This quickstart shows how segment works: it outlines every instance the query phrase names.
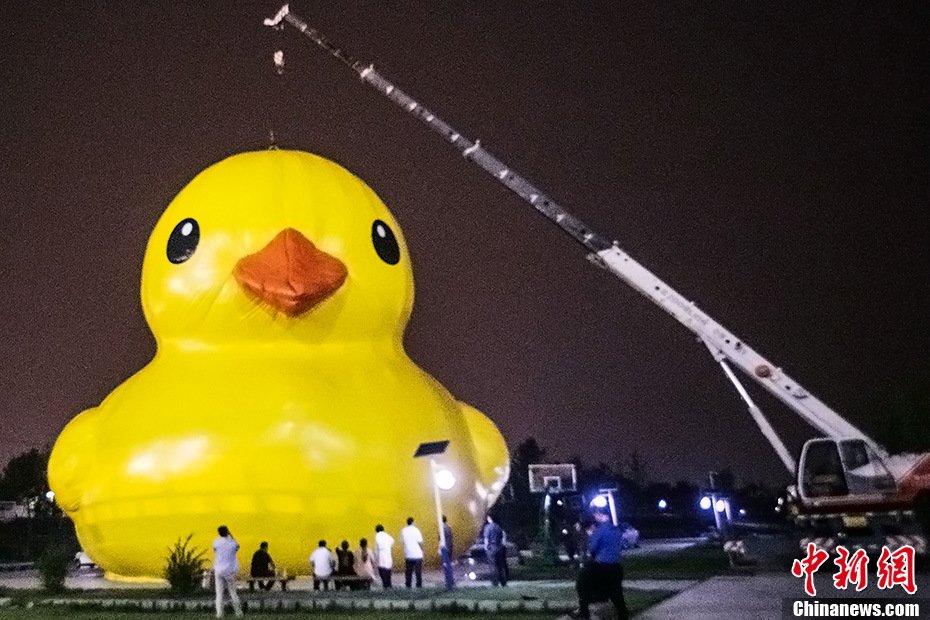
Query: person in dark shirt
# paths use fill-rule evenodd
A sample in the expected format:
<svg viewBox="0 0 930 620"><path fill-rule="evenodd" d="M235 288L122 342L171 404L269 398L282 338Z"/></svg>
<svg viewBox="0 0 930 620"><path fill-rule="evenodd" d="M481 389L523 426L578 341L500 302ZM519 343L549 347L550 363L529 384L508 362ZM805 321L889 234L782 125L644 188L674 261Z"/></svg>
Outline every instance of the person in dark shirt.
<svg viewBox="0 0 930 620"><path fill-rule="evenodd" d="M452 589L455 584L452 562L454 555L454 542L452 528L448 525L446 516L442 514L442 520L443 536L440 542L439 552L444 575L445 585L446 589Z"/></svg>
<svg viewBox="0 0 930 620"><path fill-rule="evenodd" d="M506 562L506 558L505 535L495 516L489 514L487 517L487 523L484 528L483 533L486 558L494 570L491 575L491 581L493 587L499 584L504 588L507 584L509 572Z"/></svg>
<svg viewBox="0 0 930 620"><path fill-rule="evenodd" d="M618 620L628 620L629 617L622 588L623 572L621 560L622 534L621 530L613 524L607 508L596 508L594 514L596 526L588 541L586 562L579 574L576 584L579 601L579 609L571 614L573 618L588 619L590 615L589 607L592 602L610 600L615 607Z"/></svg>
<svg viewBox="0 0 930 620"><path fill-rule="evenodd" d="M337 559L336 576L355 576L356 574L354 566L355 562L354 554L349 549L349 542L344 539L336 550Z"/></svg>
<svg viewBox="0 0 930 620"><path fill-rule="evenodd" d="M265 577L275 577L275 566L271 557L268 551L268 543L264 541L260 543L260 548L254 553L251 561L250 574L252 578ZM274 578L267 581L256 581L260 590L271 590L274 584Z"/></svg>

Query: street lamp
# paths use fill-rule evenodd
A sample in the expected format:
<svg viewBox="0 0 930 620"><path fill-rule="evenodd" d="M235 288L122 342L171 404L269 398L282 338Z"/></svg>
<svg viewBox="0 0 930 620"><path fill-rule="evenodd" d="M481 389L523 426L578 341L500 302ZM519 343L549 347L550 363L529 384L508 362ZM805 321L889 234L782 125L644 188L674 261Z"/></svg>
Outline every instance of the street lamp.
<svg viewBox="0 0 930 620"><path fill-rule="evenodd" d="M456 480L454 474L446 468L440 468L434 457L444 454L449 444L449 440L438 441L421 443L415 452L414 458L429 457L430 469L433 485L437 524L441 547L446 547L445 533L442 520L442 510L440 490L448 491L454 487Z"/></svg>
<svg viewBox="0 0 930 620"><path fill-rule="evenodd" d="M452 489L456 483L456 479L454 475L450 470L438 467L438 466L433 459L430 460L436 486L443 491L448 491Z"/></svg>
<svg viewBox="0 0 930 620"><path fill-rule="evenodd" d="M615 488L607 488L605 489L600 489L599 494L597 495L591 500L590 505L599 509L609 508L612 524L617 527L618 523L618 520L616 507L613 495Z"/></svg>

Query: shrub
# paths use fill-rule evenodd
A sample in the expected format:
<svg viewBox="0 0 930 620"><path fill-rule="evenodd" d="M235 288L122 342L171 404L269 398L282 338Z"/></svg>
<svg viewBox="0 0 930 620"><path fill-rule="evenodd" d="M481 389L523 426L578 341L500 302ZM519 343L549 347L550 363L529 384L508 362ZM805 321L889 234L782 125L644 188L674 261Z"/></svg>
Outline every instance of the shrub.
<svg viewBox="0 0 930 620"><path fill-rule="evenodd" d="M37 567L40 573L44 589L53 593L59 593L65 590L65 580L72 557L63 547L55 546L51 546L42 553L37 560Z"/></svg>
<svg viewBox="0 0 930 620"><path fill-rule="evenodd" d="M196 591L200 585L204 561L203 557L205 552L190 545L192 534L182 541L180 537L169 550L164 576L169 583L172 592L179 595L188 595Z"/></svg>

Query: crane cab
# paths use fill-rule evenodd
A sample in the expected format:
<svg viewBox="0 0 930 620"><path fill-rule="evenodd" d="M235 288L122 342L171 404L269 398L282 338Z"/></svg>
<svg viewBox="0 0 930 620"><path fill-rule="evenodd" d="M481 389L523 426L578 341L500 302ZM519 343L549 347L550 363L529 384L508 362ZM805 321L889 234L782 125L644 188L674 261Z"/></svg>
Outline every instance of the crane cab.
<svg viewBox="0 0 930 620"><path fill-rule="evenodd" d="M870 501L879 500L895 493L897 489L894 478L880 456L872 446L862 439L839 439L819 438L807 441L803 447L798 468L798 489L803 503L817 506L848 503L852 501Z"/></svg>

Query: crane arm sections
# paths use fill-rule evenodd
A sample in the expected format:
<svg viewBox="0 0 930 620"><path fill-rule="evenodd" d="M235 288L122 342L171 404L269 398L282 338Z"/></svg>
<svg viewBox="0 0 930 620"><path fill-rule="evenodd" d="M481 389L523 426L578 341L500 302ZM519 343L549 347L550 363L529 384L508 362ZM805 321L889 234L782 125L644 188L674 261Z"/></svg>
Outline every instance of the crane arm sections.
<svg viewBox="0 0 930 620"><path fill-rule="evenodd" d="M526 179L482 147L480 140L470 140L377 72L372 65L358 61L290 11L285 4L275 17L264 21L266 26L283 27L284 23L290 24L336 58L354 70L364 82L440 135L466 158L519 196L587 249L590 259L632 287L671 315L703 341L719 361L721 357L733 364L785 404L809 424L828 437L864 440L880 453L885 453L875 442L782 371L619 248L616 243L608 241L563 208Z"/></svg>

